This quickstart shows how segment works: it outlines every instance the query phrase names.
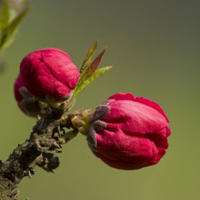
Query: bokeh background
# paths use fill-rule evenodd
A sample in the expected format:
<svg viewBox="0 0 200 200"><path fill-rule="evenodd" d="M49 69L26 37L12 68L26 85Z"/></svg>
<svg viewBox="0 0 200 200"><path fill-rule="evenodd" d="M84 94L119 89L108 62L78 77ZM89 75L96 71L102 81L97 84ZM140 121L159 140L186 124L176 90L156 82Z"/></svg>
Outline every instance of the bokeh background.
<svg viewBox="0 0 200 200"><path fill-rule="evenodd" d="M54 173L47 173L38 168L32 179L25 178L20 185L20 200L28 197L32 200L40 200L44 199L53 200L57 199L84 200L127 200L131 199L138 200L174 200L178 199L185 200L200 200L199 150L200 138L200 57L200 14L199 10L200 1L196 0L123 0L75 0L71 1L61 0L31 0L32 9L22 22L18 38L6 51L4 57L5 71L0 74L0 80L1 102L0 106L1 114L0 119L1 123L0 159L5 161L14 148L28 137L36 120L24 115L18 108L13 96L13 83L19 72L19 64L22 58L31 51L47 47L54 47L59 48L69 53L74 63L80 67L88 49L95 40L99 39L99 52L106 44L108 47L101 66L114 65L113 69L90 86L81 93L73 110L80 108L94 108L112 94L119 92L130 92L137 96L143 96L159 103L169 117L172 134L169 138L169 148L165 157L157 165L134 171L123 171L110 168L103 163L90 152L84 136L80 135L63 147L63 152L59 156L61 163L59 168Z"/></svg>

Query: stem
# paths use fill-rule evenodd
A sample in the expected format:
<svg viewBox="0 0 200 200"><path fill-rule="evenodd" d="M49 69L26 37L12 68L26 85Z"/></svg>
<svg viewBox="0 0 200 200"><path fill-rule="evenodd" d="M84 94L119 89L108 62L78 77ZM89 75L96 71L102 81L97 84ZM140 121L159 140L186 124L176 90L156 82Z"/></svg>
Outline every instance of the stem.
<svg viewBox="0 0 200 200"><path fill-rule="evenodd" d="M31 178L32 175L34 175L36 166L42 167L46 172L51 172L59 166L59 162L58 158L53 153L49 153L49 151L53 151L60 152L61 147L59 140L59 134L60 127L68 128L73 127L70 121L66 121L64 122L60 119L63 113L57 113L53 112L52 114L38 120L36 124L33 128L33 132L31 133L29 138L24 143L20 145L16 148L5 162L0 161L0 200L18 200L19 191L16 190L20 182L24 177L28 176ZM57 137L54 137L55 133L59 133Z"/></svg>

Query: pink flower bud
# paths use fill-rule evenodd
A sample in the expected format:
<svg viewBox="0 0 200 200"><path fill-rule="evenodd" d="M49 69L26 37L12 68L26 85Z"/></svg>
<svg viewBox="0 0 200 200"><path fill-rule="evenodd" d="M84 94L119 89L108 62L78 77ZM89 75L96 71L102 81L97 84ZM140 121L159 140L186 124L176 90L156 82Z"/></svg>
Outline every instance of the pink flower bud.
<svg viewBox="0 0 200 200"><path fill-rule="evenodd" d="M23 97L20 92L20 88L24 87L24 86L21 76L19 75L16 80L14 84L14 93L16 101L19 103L23 100Z"/></svg>
<svg viewBox="0 0 200 200"><path fill-rule="evenodd" d="M14 92L15 98L18 103L19 108L26 114L32 117L36 117L39 115L45 115L45 114L47 111L47 107L45 104L45 103L37 101L28 91L24 86L23 81L21 76L19 75L16 80L14 84Z"/></svg>
<svg viewBox="0 0 200 200"><path fill-rule="evenodd" d="M68 54L63 51L59 49L51 48L48 48L39 50L33 52L24 57L20 65L20 73L22 77L25 86L31 94L35 96L44 101L50 101L54 102L56 101L68 99L71 90L75 88L76 85L79 78L79 71L75 65L73 64L71 59Z"/></svg>
<svg viewBox="0 0 200 200"><path fill-rule="evenodd" d="M129 93L120 93L114 95L97 107L95 111L90 118L91 125L88 132L87 139L89 146L95 155L108 165L114 168L128 170L137 169L155 164L159 162L166 152L168 145L167 137L171 134L168 122L169 122L164 112L157 103L141 97L138 98Z"/></svg>

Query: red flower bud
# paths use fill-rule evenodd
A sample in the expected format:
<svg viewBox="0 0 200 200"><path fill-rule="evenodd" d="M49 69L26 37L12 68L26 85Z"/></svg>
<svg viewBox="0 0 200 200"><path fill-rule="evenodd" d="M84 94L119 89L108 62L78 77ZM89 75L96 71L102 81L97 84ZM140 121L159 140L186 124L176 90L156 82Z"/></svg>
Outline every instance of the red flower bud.
<svg viewBox="0 0 200 200"><path fill-rule="evenodd" d="M23 100L23 96L21 94L19 90L20 90L20 88L24 87L24 86L21 76L18 76L14 84L14 93L16 101L19 103Z"/></svg>
<svg viewBox="0 0 200 200"><path fill-rule="evenodd" d="M128 170L137 169L155 164L159 162L166 152L168 145L167 137L171 134L169 127L168 120L164 112L157 103L144 98L138 98L129 93L121 94L116 94L110 97L104 102L96 108L95 112L90 117L91 125L88 132L87 139L89 146L95 155L108 165L115 168Z"/></svg>
<svg viewBox="0 0 200 200"><path fill-rule="evenodd" d="M75 65L73 64L71 59L68 54L63 51L59 49L51 48L47 48L39 50L33 52L24 57L20 65L20 73L22 77L25 86L31 94L35 96L44 101L50 101L52 102L60 100L60 101L64 100L68 98L71 90L75 88L79 77L79 71Z"/></svg>
<svg viewBox="0 0 200 200"><path fill-rule="evenodd" d="M47 107L45 104L45 103L37 101L28 91L24 86L23 81L21 76L19 75L16 80L14 84L14 92L15 98L18 103L19 108L26 114L33 117L37 117L39 115L44 115L46 112Z"/></svg>

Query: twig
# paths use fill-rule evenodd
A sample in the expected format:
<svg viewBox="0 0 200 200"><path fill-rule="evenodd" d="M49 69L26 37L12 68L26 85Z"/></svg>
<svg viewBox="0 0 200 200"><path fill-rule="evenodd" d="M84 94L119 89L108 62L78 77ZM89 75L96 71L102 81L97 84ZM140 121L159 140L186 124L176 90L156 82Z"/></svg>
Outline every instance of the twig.
<svg viewBox="0 0 200 200"><path fill-rule="evenodd" d="M34 127L29 139L27 139L24 143L19 145L12 153L7 160L3 164L0 160L0 200L18 200L19 191L16 189L23 178L27 176L30 178L34 175L36 166L43 168L46 172L51 172L59 166L59 159L52 153L48 151L61 152L60 148L61 149L59 137L60 133L58 133L60 129L68 128L72 128L75 130L74 133L76 135L78 131L73 126L69 118L65 116L65 120L60 120L63 113L59 113L53 112L52 114L48 115L44 118L41 118Z"/></svg>

